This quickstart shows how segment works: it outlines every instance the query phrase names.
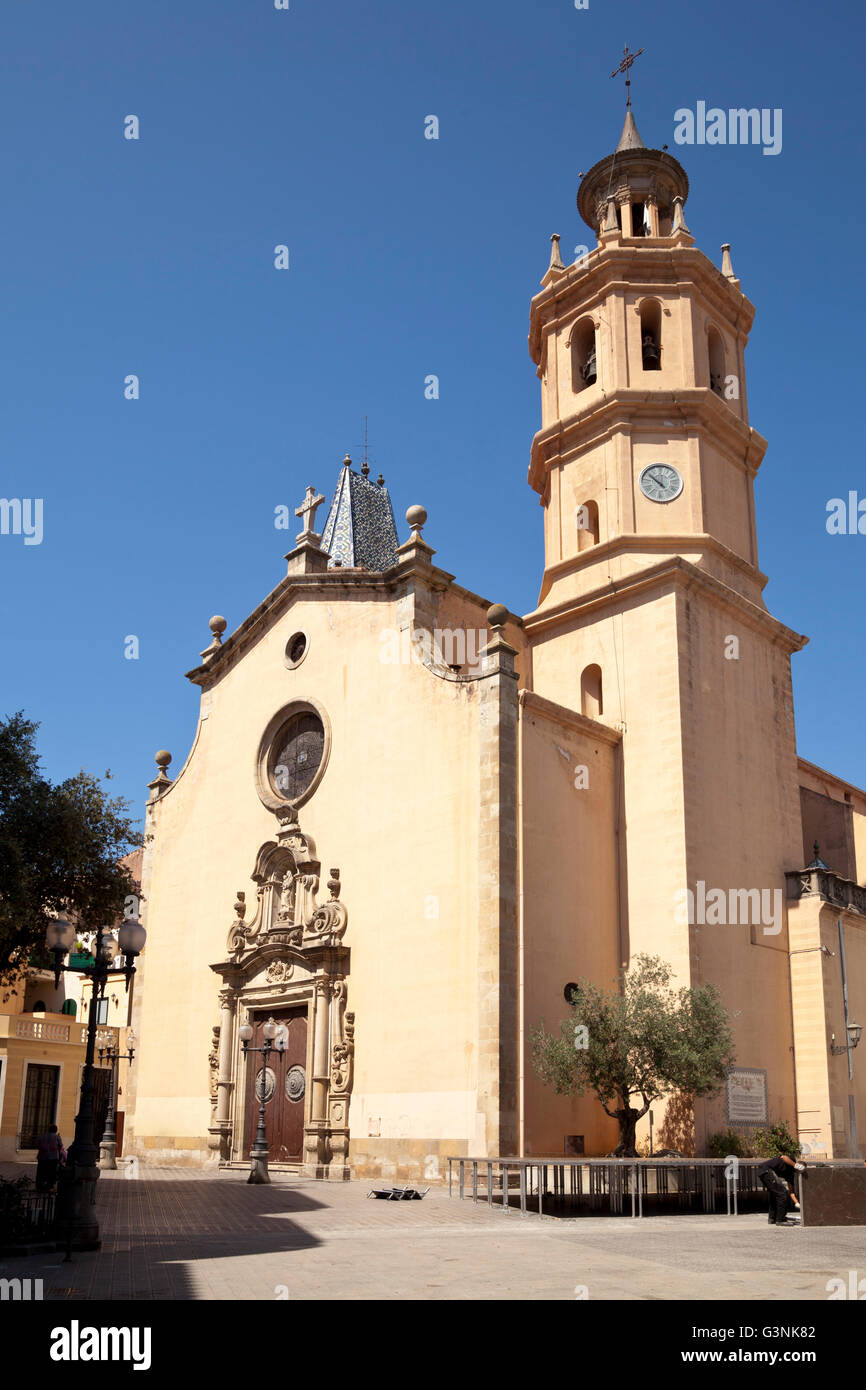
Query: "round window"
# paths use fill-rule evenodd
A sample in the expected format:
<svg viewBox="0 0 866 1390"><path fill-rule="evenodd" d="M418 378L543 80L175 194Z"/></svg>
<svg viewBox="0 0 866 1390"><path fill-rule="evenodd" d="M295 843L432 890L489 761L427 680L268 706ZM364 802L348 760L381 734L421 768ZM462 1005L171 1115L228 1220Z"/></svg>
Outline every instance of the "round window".
<svg viewBox="0 0 866 1390"><path fill-rule="evenodd" d="M315 712L305 709L294 713L279 730L273 742L269 763L269 775L274 790L279 797L292 801L302 796L311 784L321 766L324 750L324 728L321 720Z"/></svg>
<svg viewBox="0 0 866 1390"><path fill-rule="evenodd" d="M291 669L299 665L306 655L308 647L308 640L305 633L300 631L295 633L290 637L285 649L285 665Z"/></svg>

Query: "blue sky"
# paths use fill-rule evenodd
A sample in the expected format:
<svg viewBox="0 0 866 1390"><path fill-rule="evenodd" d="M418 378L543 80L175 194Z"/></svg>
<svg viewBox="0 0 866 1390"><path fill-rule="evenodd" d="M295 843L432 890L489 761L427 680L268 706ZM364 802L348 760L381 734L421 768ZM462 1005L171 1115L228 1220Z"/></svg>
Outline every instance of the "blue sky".
<svg viewBox="0 0 866 1390"><path fill-rule="evenodd" d="M772 612L812 641L794 663L800 753L866 785L866 753L858 731L866 666L860 616L866 537L826 534L826 500L866 489L860 409L864 353L860 69L862 6L731 3L712 11L690 5L554 1L439 0L436 5L296 0L284 12L267 0L151 0L146 4L6 0L0 20L3 223L2 496L45 499L42 545L0 535L3 648L0 713L22 708L42 724L39 747L49 776L113 769L115 790L142 804L158 746L184 761L195 727L199 692L182 678L209 640L208 617L219 611L233 629L283 576L287 534L273 529L274 507L298 504L309 481L330 497L346 449L356 458L368 415L373 469L385 473L400 524L407 504L423 502L437 561L468 587L524 613L535 607L542 566L541 508L526 482L530 441L540 421L539 384L526 349L529 301L547 264L550 232L560 232L565 252L589 238L574 205L579 173L614 148L623 121L623 82L609 80L625 42L646 52L634 68L633 107L646 144L670 144L691 177L687 220L702 249L719 263L721 242L731 241L735 270L758 312L747 359L751 422L771 443L757 486L760 557ZM772 158L756 147L674 147L674 111L697 104L783 108L783 149ZM290 246L290 271L273 269L275 244ZM124 400L126 374L140 376L141 399ZM140 140L122 138L126 115L140 117ZM424 140L424 116L440 118L440 140ZM127 634L139 636L140 660L123 659ZM423 396L428 373L440 376L439 401Z"/></svg>

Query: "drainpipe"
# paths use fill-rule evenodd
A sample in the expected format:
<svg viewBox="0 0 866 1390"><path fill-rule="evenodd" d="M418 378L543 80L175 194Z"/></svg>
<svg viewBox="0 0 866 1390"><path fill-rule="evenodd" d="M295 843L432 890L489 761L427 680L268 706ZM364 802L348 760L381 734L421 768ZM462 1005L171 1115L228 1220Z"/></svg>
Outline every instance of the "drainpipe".
<svg viewBox="0 0 866 1390"><path fill-rule="evenodd" d="M845 1027L845 1040L848 1047L847 1053L848 1065L848 1076L850 1081L854 1080L853 1063L853 1049L850 1044L850 1036L848 1032L849 1020L849 1007L846 963L844 945L843 924L841 914L838 920L838 928L844 1011Z"/></svg>

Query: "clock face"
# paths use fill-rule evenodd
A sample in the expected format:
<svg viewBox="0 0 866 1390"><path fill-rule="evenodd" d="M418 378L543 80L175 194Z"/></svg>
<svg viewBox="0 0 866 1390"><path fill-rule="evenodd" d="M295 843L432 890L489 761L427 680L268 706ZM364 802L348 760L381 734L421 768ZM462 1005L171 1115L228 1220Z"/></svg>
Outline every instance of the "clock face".
<svg viewBox="0 0 866 1390"><path fill-rule="evenodd" d="M639 486L646 497L655 502L669 502L679 496L683 488L683 480L677 469L670 465L661 462L651 464L644 468L639 477Z"/></svg>

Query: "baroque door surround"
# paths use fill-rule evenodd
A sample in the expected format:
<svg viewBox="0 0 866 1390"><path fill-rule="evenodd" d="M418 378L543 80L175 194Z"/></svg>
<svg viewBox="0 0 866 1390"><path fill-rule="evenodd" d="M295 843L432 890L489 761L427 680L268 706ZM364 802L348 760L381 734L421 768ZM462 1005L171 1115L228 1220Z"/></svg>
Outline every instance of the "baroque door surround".
<svg viewBox="0 0 866 1390"><path fill-rule="evenodd" d="M301 831L295 810L287 806L279 810L277 838L260 846L251 878L258 888L255 914L248 923L245 892L238 892L224 960L210 966L224 984L219 993L220 1021L215 1028L210 1058L212 1111L208 1142L212 1164L241 1160L245 1148L242 1056L238 1027L252 1017L288 1007L307 1007L308 1026L303 1158L301 1170L307 1177L348 1179L349 1109L353 1077L354 1014L346 1010L350 951L342 942L349 917L341 898L339 869L332 869L328 882L329 900L319 905L320 864L312 838Z"/></svg>

